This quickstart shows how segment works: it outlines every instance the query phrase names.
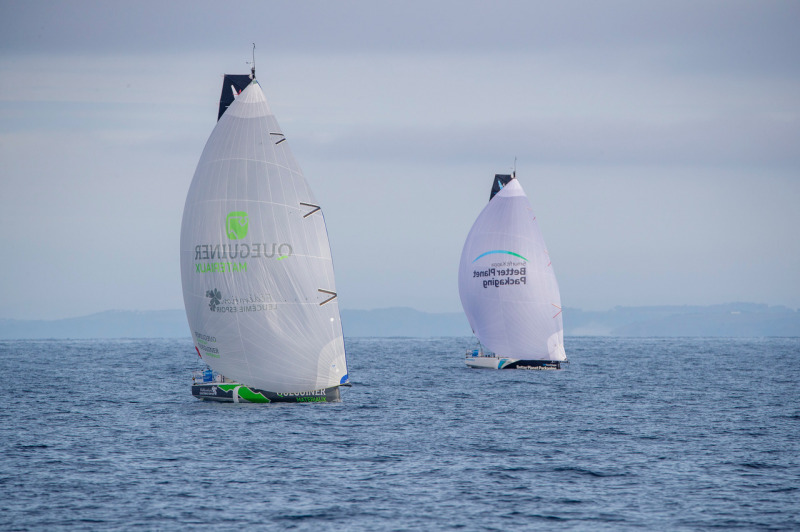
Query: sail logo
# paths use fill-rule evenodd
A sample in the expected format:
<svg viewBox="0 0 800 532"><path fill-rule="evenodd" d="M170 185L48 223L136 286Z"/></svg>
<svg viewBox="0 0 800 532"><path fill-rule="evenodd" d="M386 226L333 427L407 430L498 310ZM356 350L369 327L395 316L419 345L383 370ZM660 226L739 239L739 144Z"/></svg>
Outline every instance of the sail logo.
<svg viewBox="0 0 800 532"><path fill-rule="evenodd" d="M222 296L218 289L214 289L206 291L206 297L210 298L209 307L211 311L216 311L216 307L220 304Z"/></svg>
<svg viewBox="0 0 800 532"><path fill-rule="evenodd" d="M251 242L242 240L248 236L249 228L249 217L247 212L241 211L233 211L226 214L225 229L228 239L237 241L237 243L196 244L194 262L196 273L248 273L248 259L272 258L281 261L294 255L292 245L286 242L281 243Z"/></svg>
<svg viewBox="0 0 800 532"><path fill-rule="evenodd" d="M224 273L239 272L246 273L248 269L248 261L243 259L275 258L280 261L293 255L293 247L287 243L274 243L270 246L266 243L241 243L234 244L203 244L195 246L195 263L196 273Z"/></svg>
<svg viewBox="0 0 800 532"><path fill-rule="evenodd" d="M253 294L243 297L231 297L223 298L222 294L218 289L214 288L205 292L209 300L209 308L212 312L223 313L232 313L255 312L273 311L277 310L277 303L274 303L270 294ZM198 342L201 346L202 350L209 351L203 347L206 342L198 336ZM216 342L216 338L212 337L206 337L211 338ZM216 352L216 348L211 348Z"/></svg>
<svg viewBox="0 0 800 532"><path fill-rule="evenodd" d="M249 221L247 213L243 211L234 211L229 213L226 218L226 232L229 239L234 240L241 240L248 234Z"/></svg>
<svg viewBox="0 0 800 532"><path fill-rule="evenodd" d="M493 254L506 254L514 256L519 258L527 262L529 260L519 254L506 250L491 250L493 251L488 251L482 254L477 257L472 261L473 263L485 256Z"/></svg>
<svg viewBox="0 0 800 532"><path fill-rule="evenodd" d="M482 284L483 288L492 287L496 288L501 286L518 285L527 285L527 267L523 266L518 268L512 267L496 268L494 267L483 270L477 270L473 271L473 278L478 278Z"/></svg>

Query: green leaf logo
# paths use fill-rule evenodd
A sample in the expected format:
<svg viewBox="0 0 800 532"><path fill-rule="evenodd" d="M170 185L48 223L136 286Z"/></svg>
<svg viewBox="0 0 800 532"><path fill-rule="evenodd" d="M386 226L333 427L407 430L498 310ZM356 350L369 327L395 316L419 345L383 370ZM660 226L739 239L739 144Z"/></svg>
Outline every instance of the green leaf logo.
<svg viewBox="0 0 800 532"><path fill-rule="evenodd" d="M248 232L248 216L246 212L242 211L235 211L229 213L226 218L226 232L229 239L235 240L239 240L245 237Z"/></svg>

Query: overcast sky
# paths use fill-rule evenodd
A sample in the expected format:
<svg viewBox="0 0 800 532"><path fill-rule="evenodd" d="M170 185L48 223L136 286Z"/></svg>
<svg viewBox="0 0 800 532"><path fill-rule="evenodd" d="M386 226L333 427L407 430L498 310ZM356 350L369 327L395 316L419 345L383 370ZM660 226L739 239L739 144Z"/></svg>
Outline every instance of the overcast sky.
<svg viewBox="0 0 800 532"><path fill-rule="evenodd" d="M179 232L185 196L203 146L213 128L223 73L246 73L254 41L259 81L327 218L341 308L360 309L407 306L430 312L460 311L457 284L458 261L467 232L487 200L494 173L508 173L517 157L517 174L530 199L547 242L565 307L602 310L621 305L708 304L743 301L800 307L800 11L799 1L613 1L559 2L381 1L57 2L0 0L0 243L3 252L0 318L63 318L111 309L182 309L179 263Z"/></svg>

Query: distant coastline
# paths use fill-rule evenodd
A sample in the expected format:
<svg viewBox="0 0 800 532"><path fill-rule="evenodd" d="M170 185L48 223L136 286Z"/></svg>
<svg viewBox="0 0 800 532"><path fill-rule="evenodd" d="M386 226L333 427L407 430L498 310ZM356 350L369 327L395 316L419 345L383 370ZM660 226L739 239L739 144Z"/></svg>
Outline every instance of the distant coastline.
<svg viewBox="0 0 800 532"><path fill-rule="evenodd" d="M566 308L564 312L565 336L686 337L800 337L800 312L786 307L751 303L729 303L709 306L673 306L619 307L606 311L588 311ZM0 319L0 339L115 338L177 338L190 336L184 310L142 311L110 310L85 316L58 320L30 320ZM369 310L341 310L345 337L464 337L473 334L463 313L430 313L403 307Z"/></svg>

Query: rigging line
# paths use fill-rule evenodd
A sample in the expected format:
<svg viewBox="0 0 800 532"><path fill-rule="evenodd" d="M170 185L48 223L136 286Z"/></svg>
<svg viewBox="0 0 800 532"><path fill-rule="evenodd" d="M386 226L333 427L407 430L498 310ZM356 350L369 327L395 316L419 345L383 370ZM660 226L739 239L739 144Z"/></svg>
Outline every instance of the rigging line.
<svg viewBox="0 0 800 532"><path fill-rule="evenodd" d="M306 218L316 212L321 210L320 206L308 203L300 202L300 205L311 207L314 207L314 209L303 216L303 218Z"/></svg>
<svg viewBox="0 0 800 532"><path fill-rule="evenodd" d="M320 303L319 306L321 306L331 301L337 297L337 296L336 292L331 291L323 289L318 289L318 293L319 292L326 294L331 295L331 297Z"/></svg>

